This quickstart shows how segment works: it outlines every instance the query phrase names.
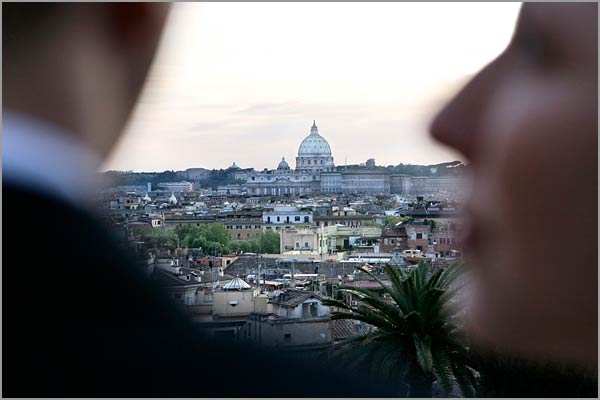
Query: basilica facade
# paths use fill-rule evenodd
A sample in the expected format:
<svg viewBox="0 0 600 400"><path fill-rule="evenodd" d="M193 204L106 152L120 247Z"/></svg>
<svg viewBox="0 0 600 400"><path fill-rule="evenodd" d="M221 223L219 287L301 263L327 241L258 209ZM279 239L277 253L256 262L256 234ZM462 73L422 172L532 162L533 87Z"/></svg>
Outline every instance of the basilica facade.
<svg viewBox="0 0 600 400"><path fill-rule="evenodd" d="M276 169L259 171L252 169L242 170L234 164L229 169L237 169L233 174L234 178L245 181L244 185L248 194L253 195L293 195L316 194L321 193L321 174L335 171L331 149L326 139L320 135L315 121L313 121L310 134L304 138L299 147L296 159L296 168L292 169L283 157Z"/></svg>
<svg viewBox="0 0 600 400"><path fill-rule="evenodd" d="M303 139L298 149L294 170L283 157L275 169L258 171L252 168L242 169L234 163L229 168L234 178L244 182L239 189L241 193L245 191L248 195L265 196L332 194L344 193L383 194L422 195L442 192L465 191L463 179L455 177L416 177L400 174L389 173L385 168L376 166L374 159L370 159L364 164L348 168L335 166L330 146L326 139L320 135L315 120L309 134Z"/></svg>

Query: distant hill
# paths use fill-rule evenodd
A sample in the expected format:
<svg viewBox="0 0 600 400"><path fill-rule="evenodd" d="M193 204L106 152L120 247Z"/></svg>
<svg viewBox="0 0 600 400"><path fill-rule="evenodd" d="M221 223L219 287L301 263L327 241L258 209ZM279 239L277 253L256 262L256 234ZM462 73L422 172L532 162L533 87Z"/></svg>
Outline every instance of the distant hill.
<svg viewBox="0 0 600 400"><path fill-rule="evenodd" d="M426 176L430 177L435 176L456 176L464 173L466 166L460 161L453 161L438 164L428 165L405 164L401 163L397 165L377 166L380 169L384 169L388 172L413 176ZM354 165L342 166L338 166L338 171L343 170L346 168L350 169L353 168L366 168L364 164L352 164Z"/></svg>
<svg viewBox="0 0 600 400"><path fill-rule="evenodd" d="M182 171L177 171L169 170L161 172L139 172L139 173L128 171L108 171L101 174L101 179L105 182L111 182L110 186L145 185L150 181L155 188L159 183L168 182L174 182L183 180L198 183L203 187L208 187L215 188L220 185L232 184L240 182L233 179L232 170L225 169L213 170L202 168L189 168ZM401 164L378 167L384 169L391 173L403 174L413 176L456 176L462 174L467 167L461 161L454 161L444 163L429 165ZM364 165L348 165L347 168L364 168ZM338 166L338 170L345 168Z"/></svg>
<svg viewBox="0 0 600 400"><path fill-rule="evenodd" d="M467 166L460 161L453 161L444 163L428 165L399 164L395 166L388 166L387 168L390 172L415 176L455 176L463 174Z"/></svg>

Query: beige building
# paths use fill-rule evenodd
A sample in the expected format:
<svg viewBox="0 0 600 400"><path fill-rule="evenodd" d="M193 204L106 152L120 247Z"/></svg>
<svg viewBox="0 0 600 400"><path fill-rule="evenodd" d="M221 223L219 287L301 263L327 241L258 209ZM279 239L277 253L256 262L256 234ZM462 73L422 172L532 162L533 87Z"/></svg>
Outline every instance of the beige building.
<svg viewBox="0 0 600 400"><path fill-rule="evenodd" d="M268 297L254 289L247 283L240 278L236 277L221 288L213 291L213 317L238 317L247 316L253 313L265 313L269 312L268 305Z"/></svg>
<svg viewBox="0 0 600 400"><path fill-rule="evenodd" d="M379 242L381 235L383 229L379 226L356 226L331 225L327 226L296 228L285 229L281 231L280 250L281 254L290 253L296 254L327 255L342 251L351 247L363 245L369 241Z"/></svg>
<svg viewBox="0 0 600 400"><path fill-rule="evenodd" d="M214 215L192 216L181 213L173 213L165 215L164 220L164 225L173 227L177 225L192 224L199 226L203 224L208 224L217 223L221 224L230 232L232 240L248 240L258 238L263 232L262 211L247 210L243 211L225 212Z"/></svg>
<svg viewBox="0 0 600 400"><path fill-rule="evenodd" d="M329 307L322 304L323 297L318 294L307 291L287 290L269 302L273 310L267 315L252 314L247 323L240 331L240 339L266 346L273 346L282 349L290 349L307 350L327 347L333 343L332 327L329 315Z"/></svg>

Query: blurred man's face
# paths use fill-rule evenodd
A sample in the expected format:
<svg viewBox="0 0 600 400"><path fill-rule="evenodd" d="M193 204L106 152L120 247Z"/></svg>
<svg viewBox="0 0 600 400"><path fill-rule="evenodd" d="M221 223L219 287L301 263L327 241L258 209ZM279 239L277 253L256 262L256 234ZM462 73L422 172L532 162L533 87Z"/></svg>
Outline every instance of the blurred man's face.
<svg viewBox="0 0 600 400"><path fill-rule="evenodd" d="M474 268L475 294L470 325L473 333L481 340L520 354L590 363L597 363L597 53L597 4L529 4L523 6L514 38L506 51L476 76L437 116L432 126L432 136L464 153L472 168L473 192L466 208L466 226L465 249Z"/></svg>
<svg viewBox="0 0 600 400"><path fill-rule="evenodd" d="M37 4L13 4L7 18L9 46L3 46L3 108L10 109L57 125L81 141L101 158L106 156L120 136L138 97L155 54L170 4L156 3L58 3L44 10L32 23L27 17L35 17ZM32 24L31 29L26 29L28 23Z"/></svg>
<svg viewBox="0 0 600 400"><path fill-rule="evenodd" d="M136 103L157 50L170 5L166 3L116 3L111 5L101 4L100 8L106 6L105 18L98 17L103 23L99 24L101 32L97 35L97 46L83 55L85 59L94 60L93 52L98 50L102 42L104 51L96 55L98 64L105 62L106 69L114 71L93 87L90 83L91 90L86 94L88 98L96 97L97 102L87 115L93 126L101 128L91 132L92 139L104 140L95 147L102 148L104 155L113 148L117 139L122 133L125 125ZM115 100L111 102L93 94L103 92L104 88L112 89ZM106 128L108 119L114 121L111 131L117 136L110 135ZM93 69L94 65L84 63L82 69ZM101 110L106 110L104 117Z"/></svg>

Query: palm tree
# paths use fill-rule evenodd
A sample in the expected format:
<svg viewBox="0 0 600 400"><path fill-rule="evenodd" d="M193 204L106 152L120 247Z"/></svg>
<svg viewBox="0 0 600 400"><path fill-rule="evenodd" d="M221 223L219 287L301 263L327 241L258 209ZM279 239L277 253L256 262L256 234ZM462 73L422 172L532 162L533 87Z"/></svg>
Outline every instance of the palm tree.
<svg viewBox="0 0 600 400"><path fill-rule="evenodd" d="M387 285L369 271L359 268L378 282L382 289L392 300L388 303L372 290L343 286L338 290L359 299L358 306L350 306L339 300L327 299L324 304L339 308L332 313L332 319L349 319L361 321L371 326L371 330L344 343L340 361L349 368L363 368L367 365L371 373L398 383L403 391L411 397L431 397L434 382L439 382L448 396L457 384L464 397L474 396L477 372L468 366L468 352L449 303L460 287L456 285L460 270L457 265L431 273L428 265L423 262L408 273L387 265L383 267L391 283Z"/></svg>

